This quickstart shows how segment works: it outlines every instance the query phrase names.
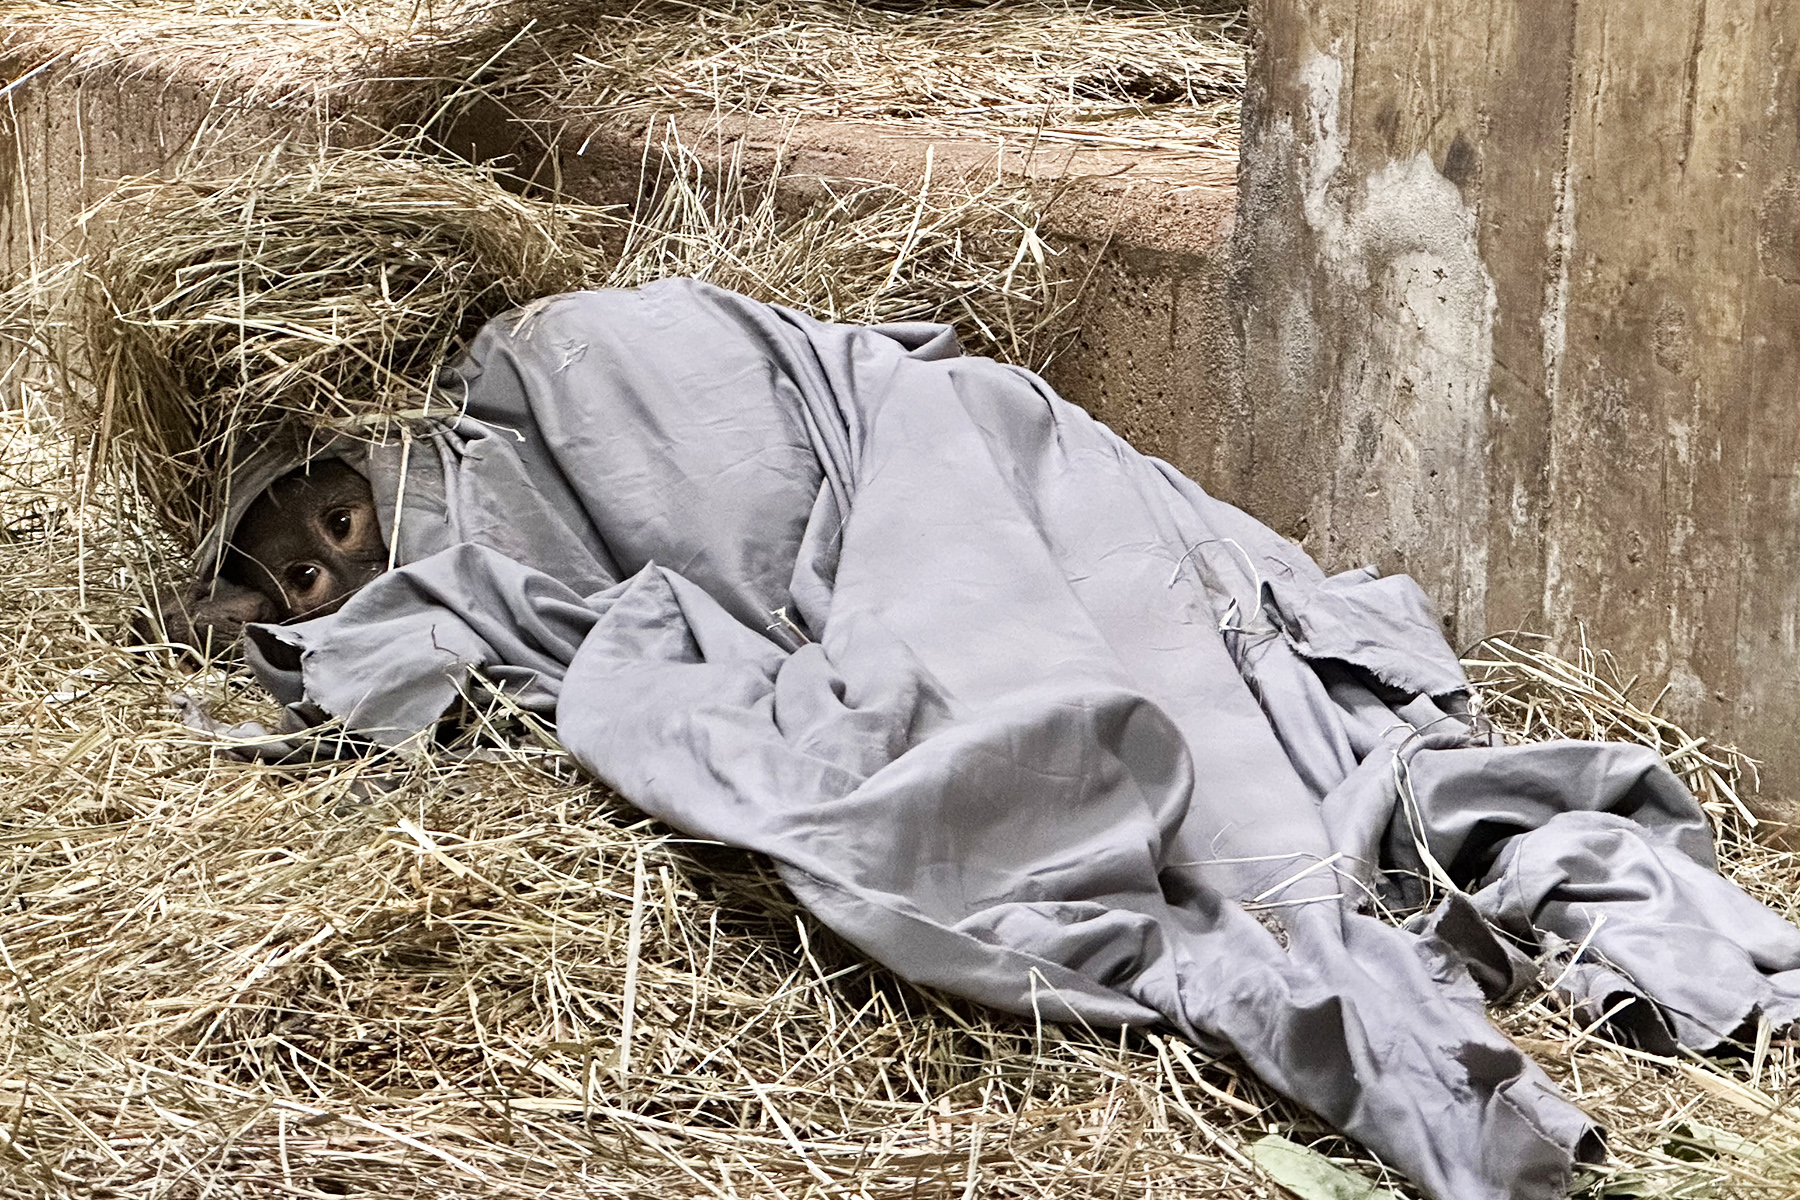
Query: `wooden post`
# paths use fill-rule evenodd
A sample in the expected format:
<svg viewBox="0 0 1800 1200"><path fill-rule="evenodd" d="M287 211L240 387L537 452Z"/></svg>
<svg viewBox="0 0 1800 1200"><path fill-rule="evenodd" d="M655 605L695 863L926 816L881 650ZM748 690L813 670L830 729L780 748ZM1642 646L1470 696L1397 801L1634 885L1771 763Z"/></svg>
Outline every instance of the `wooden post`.
<svg viewBox="0 0 1800 1200"><path fill-rule="evenodd" d="M1800 791L1800 214L1797 204L1797 35L1791 4L1774 0L1689 0L1666 6L1619 0L1253 0L1254 52L1247 100L1236 262L1256 478L1286 481L1256 492L1286 498L1264 515L1334 570L1367 562L1416 575L1435 599L1456 642L1518 627L1550 633L1565 652L1583 637L1668 688L1664 710L1691 730L1734 741L1764 761L1762 790L1777 812Z"/></svg>

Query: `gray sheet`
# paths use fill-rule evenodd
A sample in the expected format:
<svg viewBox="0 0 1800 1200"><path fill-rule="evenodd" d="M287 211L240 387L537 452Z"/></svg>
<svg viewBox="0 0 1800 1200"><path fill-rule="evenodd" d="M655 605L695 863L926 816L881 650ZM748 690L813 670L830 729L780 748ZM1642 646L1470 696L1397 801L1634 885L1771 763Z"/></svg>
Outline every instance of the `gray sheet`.
<svg viewBox="0 0 1800 1200"><path fill-rule="evenodd" d="M1483 1002L1531 977L1541 952L1575 1003L1596 1016L1626 998L1625 1030L1655 1047L1711 1048L1757 1018L1784 1025L1800 1019L1800 932L1715 875L1704 814L1651 752L1621 745L1497 746L1477 734L1462 705L1465 678L1413 582L1362 571L1326 578L1296 547L1113 435L1024 370L959 356L947 328L833 326L684 280L557 298L489 326L439 390L461 419L369 453L367 464L402 563L329 618L256 632L260 670L284 700L310 702L390 744L429 728L478 676L550 718L570 753L639 806L682 830L770 854L799 899L840 935L904 976L1015 1013L1104 1025L1155 1023L1238 1053L1269 1083L1365 1144L1441 1200L1562 1196L1572 1164L1601 1152L1593 1126L1485 1017ZM281 644L303 651L301 674L278 668ZM1405 929L1371 915L1420 908Z"/></svg>

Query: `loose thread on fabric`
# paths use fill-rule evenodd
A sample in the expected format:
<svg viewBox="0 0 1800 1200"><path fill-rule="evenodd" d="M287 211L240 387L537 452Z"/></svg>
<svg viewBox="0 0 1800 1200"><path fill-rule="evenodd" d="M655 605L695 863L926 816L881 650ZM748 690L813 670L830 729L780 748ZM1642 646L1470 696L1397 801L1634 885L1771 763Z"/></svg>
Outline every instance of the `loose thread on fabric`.
<svg viewBox="0 0 1800 1200"><path fill-rule="evenodd" d="M389 538L390 542L387 565L389 572L395 568L400 542L400 532L404 509L411 451L413 441L410 427L403 425L401 429L401 453L399 469L399 478L396 485L394 513Z"/></svg>
<svg viewBox="0 0 1800 1200"><path fill-rule="evenodd" d="M1607 914L1601 913L1595 920L1553 982L1548 985L1545 990L1553 993L1563 984L1580 960L1599 931L1607 921Z"/></svg>
<svg viewBox="0 0 1800 1200"><path fill-rule="evenodd" d="M1335 852L1316 861L1266 889L1246 902L1246 906L1260 902L1290 886L1316 871L1329 867L1343 857L1342 852Z"/></svg>
<svg viewBox="0 0 1800 1200"><path fill-rule="evenodd" d="M1172 588L1179 580L1182 569L1190 558L1205 545L1223 543L1232 547L1242 557L1254 583L1253 596L1260 596L1263 581L1252 557L1234 538L1206 538L1191 545L1178 560L1165 587ZM1218 628L1222 631L1242 631L1241 620L1242 609L1237 598L1232 597L1220 619Z"/></svg>
<svg viewBox="0 0 1800 1200"><path fill-rule="evenodd" d="M811 644L811 640L803 629L790 617L786 605L770 611L770 616L775 618L765 626L765 633L773 633L779 630L787 632L802 646Z"/></svg>
<svg viewBox="0 0 1800 1200"><path fill-rule="evenodd" d="M1384 730L1384 735L1403 728L1410 730L1392 752L1392 764L1396 792L1407 820L1408 830L1428 877L1452 895L1466 895L1465 890L1455 883L1429 848L1422 817L1417 804L1410 773L1410 754L1406 753L1434 727L1449 721L1462 721L1461 714L1448 713L1416 727L1409 722L1397 722ZM1475 732L1471 723L1469 733Z"/></svg>

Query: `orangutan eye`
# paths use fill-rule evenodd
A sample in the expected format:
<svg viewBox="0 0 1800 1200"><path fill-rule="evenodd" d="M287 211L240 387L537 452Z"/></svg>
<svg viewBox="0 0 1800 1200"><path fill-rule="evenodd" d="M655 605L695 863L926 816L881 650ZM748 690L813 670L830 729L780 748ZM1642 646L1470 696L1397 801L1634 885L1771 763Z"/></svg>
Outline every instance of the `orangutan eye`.
<svg viewBox="0 0 1800 1200"><path fill-rule="evenodd" d="M327 514L325 518L325 529L334 540L343 541L348 539L354 527L353 513L347 509L338 509Z"/></svg>
<svg viewBox="0 0 1800 1200"><path fill-rule="evenodd" d="M285 573L285 582L292 589L299 592L310 591L319 581L322 575L322 569L315 564L303 563L289 567Z"/></svg>

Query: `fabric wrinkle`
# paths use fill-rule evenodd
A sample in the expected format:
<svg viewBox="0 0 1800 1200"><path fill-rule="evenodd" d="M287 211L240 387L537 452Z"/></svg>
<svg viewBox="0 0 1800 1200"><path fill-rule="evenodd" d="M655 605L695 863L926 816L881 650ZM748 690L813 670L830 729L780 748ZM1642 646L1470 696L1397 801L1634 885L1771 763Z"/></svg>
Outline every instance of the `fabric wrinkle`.
<svg viewBox="0 0 1800 1200"><path fill-rule="evenodd" d="M574 759L637 806L685 832L769 855L798 900L850 944L905 978L1032 1020L1170 1028L1208 1047L1230 1047L1267 1083L1367 1145L1437 1200L1552 1200L1600 1150L1599 1131L1485 1015L1483 1000L1515 995L1563 952L1558 989L1583 1013L1622 995L1643 1006L1621 1030L1709 1050L1751 1018L1800 1019L1800 931L1715 874L1706 814L1649 750L1582 743L1501 747L1466 710L1467 681L1416 583L1363 570L1327 577L1295 546L1116 436L1023 370L959 356L944 326L836 326L688 280L541 301L526 324L490 323L455 372L462 416L409 461L403 562L330 616L272 633L301 655L298 672L263 664L270 683L394 744L433 726L477 670L546 715ZM394 455L370 455L378 497L396 495ZM782 635L780 610L808 640Z"/></svg>

